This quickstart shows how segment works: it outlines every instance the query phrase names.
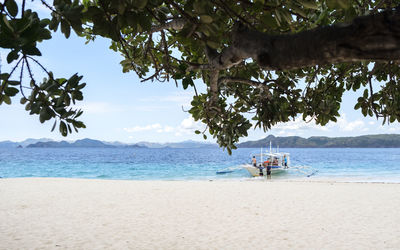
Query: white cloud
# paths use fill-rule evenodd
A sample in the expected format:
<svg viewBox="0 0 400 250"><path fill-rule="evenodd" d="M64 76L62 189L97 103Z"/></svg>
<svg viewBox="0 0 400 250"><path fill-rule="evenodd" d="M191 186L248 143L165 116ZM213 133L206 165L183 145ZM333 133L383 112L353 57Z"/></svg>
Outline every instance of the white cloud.
<svg viewBox="0 0 400 250"><path fill-rule="evenodd" d="M176 130L176 135L189 134L193 134L195 130L204 130L204 125L200 122L196 122L190 115L189 117L183 120Z"/></svg>
<svg viewBox="0 0 400 250"><path fill-rule="evenodd" d="M196 127L196 123L192 117L189 117L185 119L181 122L180 127L183 129L194 129Z"/></svg>
<svg viewBox="0 0 400 250"><path fill-rule="evenodd" d="M400 128L398 127L391 127L387 130L391 132L399 132L400 130Z"/></svg>
<svg viewBox="0 0 400 250"><path fill-rule="evenodd" d="M343 126L341 126L342 130L345 131L353 131L357 129L358 130L362 129L365 125L365 123L364 122L360 120L357 120L352 122L346 122L348 123Z"/></svg>
<svg viewBox="0 0 400 250"><path fill-rule="evenodd" d="M184 134L193 134L195 130L201 130L204 126L199 122L195 122L192 117L188 117L183 120L182 121L179 125L175 127L167 125L162 125L158 123L149 125L129 127L123 128L123 130L129 133L141 132L146 131L154 131L158 133L175 133L176 136L180 136Z"/></svg>
<svg viewBox="0 0 400 250"><path fill-rule="evenodd" d="M338 118L337 123L333 123L329 124L329 126L330 128L339 129L340 131L349 132L357 130L360 131L366 131L365 129L369 130L364 126L366 125L364 121L358 120L352 121L348 121L345 113L344 112L341 116L341 117Z"/></svg>
<svg viewBox="0 0 400 250"><path fill-rule="evenodd" d="M314 132L318 131L324 133L335 133L339 132L346 133L357 133L371 131L371 126L377 125L374 121L366 122L359 119L355 120L349 121L345 113L342 113L340 117L337 118L337 122L330 122L325 126L317 125L314 120L307 122L303 121L299 116L296 120L283 123L278 123L277 125L273 126L272 131L274 131L279 135L283 135L288 136L294 134L300 136ZM396 129L392 129L392 131L396 131Z"/></svg>
<svg viewBox="0 0 400 250"><path fill-rule="evenodd" d="M123 128L125 131L130 133L146 131L155 130L157 131L163 128L162 127L160 124L157 123L155 124L143 126L136 126L128 128Z"/></svg>
<svg viewBox="0 0 400 250"><path fill-rule="evenodd" d="M304 121L299 117L293 121L291 121L284 123L279 123L272 128L275 129L279 131L294 130L317 130L326 131L329 129L326 127L315 124L315 121L306 122Z"/></svg>
<svg viewBox="0 0 400 250"><path fill-rule="evenodd" d="M170 126L165 126L164 129L165 132L170 132L174 131L174 128Z"/></svg>

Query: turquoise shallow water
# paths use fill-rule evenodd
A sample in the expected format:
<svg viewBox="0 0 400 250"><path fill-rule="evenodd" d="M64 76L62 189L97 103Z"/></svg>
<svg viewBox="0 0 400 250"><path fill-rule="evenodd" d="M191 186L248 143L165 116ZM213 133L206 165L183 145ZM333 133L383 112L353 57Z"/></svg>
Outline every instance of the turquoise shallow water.
<svg viewBox="0 0 400 250"><path fill-rule="evenodd" d="M135 149L119 148L111 149L99 148L62 148L56 149L42 148L4 149L0 150L0 177L4 178L25 177L55 177L78 178L108 179L149 180L168 180L245 179L250 177L246 170L237 170L232 173L224 175L217 175L216 171L225 168L239 165L248 162L252 154L259 153L259 149L239 149L234 151L232 157L220 149ZM316 149L280 149L281 152L290 152L292 165L308 165L319 172L308 178L301 174L294 172L272 178L287 179L306 178L311 180L327 179L325 178L352 181L385 182L393 182L400 183L400 149L356 149L352 148Z"/></svg>

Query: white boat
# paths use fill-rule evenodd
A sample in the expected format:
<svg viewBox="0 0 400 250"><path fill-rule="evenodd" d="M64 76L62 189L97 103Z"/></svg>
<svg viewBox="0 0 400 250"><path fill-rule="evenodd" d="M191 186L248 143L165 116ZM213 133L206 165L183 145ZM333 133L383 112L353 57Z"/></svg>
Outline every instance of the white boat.
<svg viewBox="0 0 400 250"><path fill-rule="evenodd" d="M289 171L290 167L290 153L278 152L272 153L270 145L270 152L262 152L262 148L260 153L252 156L256 159L256 163L252 162L253 163L242 165L253 177L262 176L267 176L269 170L271 175L275 175L285 173Z"/></svg>
<svg viewBox="0 0 400 250"><path fill-rule="evenodd" d="M287 173L290 171L293 174L299 174L307 176L305 177L310 177L316 174L318 170L311 168L313 167L303 165L295 166L291 166L290 153L279 152L279 147L275 150L277 151L272 153L271 142L269 152L262 149L259 154L252 154L251 156L252 162L247 164L239 165L234 167L230 167L217 171L216 174L224 174L231 173L238 169L245 169L249 172L251 176L255 177L262 176L268 176L268 171L270 175L275 175ZM255 158L255 165L253 158Z"/></svg>

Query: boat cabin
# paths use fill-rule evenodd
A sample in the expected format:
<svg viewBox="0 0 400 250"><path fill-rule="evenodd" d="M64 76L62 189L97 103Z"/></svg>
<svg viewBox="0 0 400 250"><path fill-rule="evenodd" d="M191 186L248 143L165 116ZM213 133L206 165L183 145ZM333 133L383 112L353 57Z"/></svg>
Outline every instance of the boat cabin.
<svg viewBox="0 0 400 250"><path fill-rule="evenodd" d="M261 153L263 154L258 154L259 159L257 159L257 167L264 167L271 166L277 168L288 168L290 165L290 154L288 153Z"/></svg>

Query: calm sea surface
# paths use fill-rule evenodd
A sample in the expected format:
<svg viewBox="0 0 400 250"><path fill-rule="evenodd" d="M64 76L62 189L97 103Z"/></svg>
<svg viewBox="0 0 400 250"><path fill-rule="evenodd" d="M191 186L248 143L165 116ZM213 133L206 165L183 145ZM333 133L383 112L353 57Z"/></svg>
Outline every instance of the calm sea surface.
<svg viewBox="0 0 400 250"><path fill-rule="evenodd" d="M246 170L240 169L236 170L232 173L218 176L215 171L249 162L252 154L259 153L259 149L239 149L234 151L232 157L220 149L133 149L117 148L113 149L79 148L68 149L32 148L13 149L3 148L0 152L0 177L4 178L19 177L55 177L78 178L105 179L150 180L191 180L252 179ZM317 180L325 178L350 181L385 182L395 182L400 183L400 149L356 149L352 148L332 149L280 149L281 152L290 152L292 165L310 166L316 173L310 177L295 171L272 178L285 179L304 179Z"/></svg>

